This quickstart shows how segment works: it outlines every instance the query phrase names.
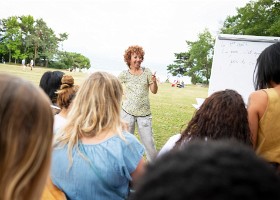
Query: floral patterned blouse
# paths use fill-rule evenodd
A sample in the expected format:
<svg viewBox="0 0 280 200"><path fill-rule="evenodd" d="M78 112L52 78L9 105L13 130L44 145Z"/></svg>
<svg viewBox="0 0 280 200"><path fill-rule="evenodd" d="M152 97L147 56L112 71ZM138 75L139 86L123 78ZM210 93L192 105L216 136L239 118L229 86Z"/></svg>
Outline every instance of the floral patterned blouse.
<svg viewBox="0 0 280 200"><path fill-rule="evenodd" d="M122 107L124 111L131 115L136 116L147 116L151 114L150 108L149 95L149 86L152 82L151 77L152 79L152 73L150 69L146 68L142 68L143 70L142 74L138 75L134 75L129 72L129 70L126 70L122 71L118 77L121 82L124 86L125 94L125 96L122 103Z"/></svg>

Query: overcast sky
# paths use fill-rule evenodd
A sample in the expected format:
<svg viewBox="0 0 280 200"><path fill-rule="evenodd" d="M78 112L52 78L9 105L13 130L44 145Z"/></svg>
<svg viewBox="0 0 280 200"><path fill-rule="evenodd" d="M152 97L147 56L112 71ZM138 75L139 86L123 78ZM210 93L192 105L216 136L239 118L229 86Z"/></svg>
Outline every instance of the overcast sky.
<svg viewBox="0 0 280 200"><path fill-rule="evenodd" d="M90 59L91 65L95 68L107 70L118 70L127 69L123 59L123 53L128 46L137 44L143 47L145 51L145 59L143 65L148 67L153 71L158 71L165 74L166 66L173 63L174 59L174 53L185 52L187 49L186 40L195 41L198 35L206 28L215 36L227 16L236 14L236 8L245 6L250 0L137 0L41 0L9 0L1 2L0 9L0 18L5 18L16 15L30 15L37 19L42 18L57 34L65 32L69 34L68 40L63 43L63 49L67 51L81 53Z"/></svg>

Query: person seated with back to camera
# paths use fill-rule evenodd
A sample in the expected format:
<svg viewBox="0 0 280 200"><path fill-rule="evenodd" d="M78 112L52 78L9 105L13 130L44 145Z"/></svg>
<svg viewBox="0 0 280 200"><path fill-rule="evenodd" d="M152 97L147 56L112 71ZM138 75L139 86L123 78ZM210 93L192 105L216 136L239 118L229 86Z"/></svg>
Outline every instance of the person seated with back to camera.
<svg viewBox="0 0 280 200"><path fill-rule="evenodd" d="M57 95L55 92L60 88L61 84L61 80L64 73L60 71L46 71L42 76L40 80L39 86L42 88L47 95L51 101L52 104L51 105L54 114L58 114L60 112L60 108L56 105L57 99Z"/></svg>
<svg viewBox="0 0 280 200"><path fill-rule="evenodd" d="M72 76L68 75L63 75L61 82L62 83L59 90L58 89L56 93L57 95L57 104L61 109L61 111L57 114L54 117L54 133L56 133L59 129L65 125L67 116L68 113L72 102L74 98L75 97L79 87L78 85L74 85L74 79Z"/></svg>
<svg viewBox="0 0 280 200"><path fill-rule="evenodd" d="M50 106L50 100L41 89L30 82L15 76L6 74L0 74L0 134L0 200L36 200L40 199L49 173L51 157L51 153L53 133L53 115Z"/></svg>
<svg viewBox="0 0 280 200"><path fill-rule="evenodd" d="M235 140L203 140L199 139L188 142L190 143L181 149L177 149L164 155L152 163L148 163L145 173L135 186L136 192L131 196L130 200L183 200L187 199L196 200L234 200L238 199L255 200L280 199L280 179L275 173L273 168L264 160L256 155L253 149Z"/></svg>
<svg viewBox="0 0 280 200"><path fill-rule="evenodd" d="M250 94L248 102L248 111L249 121L252 137L253 145L255 150L258 155L262 157L270 163L276 169L278 174L280 174L280 122L279 124L280 116L280 54L280 42L271 45L262 51L257 59L257 63L255 67L254 74L254 81L255 91Z"/></svg>
<svg viewBox="0 0 280 200"><path fill-rule="evenodd" d="M123 129L127 126L121 119L121 104L123 92L122 86L117 77L105 72L95 72L88 77L81 85L72 103L70 111L67 116L67 123L55 136L54 149L52 158L51 179L56 186L65 193L67 199L83 200L88 199L113 199L115 200L128 198L129 190L129 186L130 182L135 183L139 177L142 175L145 163L144 158L144 148L135 136Z"/></svg>
<svg viewBox="0 0 280 200"><path fill-rule="evenodd" d="M233 90L225 89L227 90L218 91L207 97L199 109L197 110L185 129L183 130L181 134L177 134L169 138L169 139L159 152L158 157L174 148L179 148L185 144L189 141L197 138L205 140L211 139L215 140L224 139L229 139L233 138L249 146L252 146L250 132L245 104L241 95Z"/></svg>

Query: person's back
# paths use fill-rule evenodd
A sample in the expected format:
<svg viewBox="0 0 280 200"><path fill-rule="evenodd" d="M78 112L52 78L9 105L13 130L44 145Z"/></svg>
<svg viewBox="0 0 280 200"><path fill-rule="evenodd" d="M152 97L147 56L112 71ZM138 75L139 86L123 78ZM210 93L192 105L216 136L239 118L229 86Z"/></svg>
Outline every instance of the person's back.
<svg viewBox="0 0 280 200"><path fill-rule="evenodd" d="M67 123L63 129L56 134L55 147L53 153L51 172L51 177L54 184L65 193L68 199L82 200L87 199L125 199L129 191L129 181L135 181L140 174L144 164L143 155L145 150L135 136L123 130L125 126L120 117L122 96L123 92L121 84L118 79L114 76L104 72L95 72L84 81L71 105L71 109L67 116Z"/></svg>
<svg viewBox="0 0 280 200"><path fill-rule="evenodd" d="M256 153L267 159L268 161L280 163L280 122L279 124L280 117L279 119L280 113L280 92L273 88L268 89L264 90L267 93L268 101L266 109L261 118L259 122L258 137L256 145Z"/></svg>
<svg viewBox="0 0 280 200"><path fill-rule="evenodd" d="M206 140L211 139L215 140L226 139L234 139L240 142L249 146L252 146L252 144L250 136L250 132L247 115L248 115L242 96L236 91L227 89L228 90L224 90L218 91L214 93L204 100L203 104L200 107L195 113L185 129L182 131L181 135L175 135L169 139L160 151L158 155L159 156L174 148L179 148L184 145L189 141L195 139L201 139Z"/></svg>
<svg viewBox="0 0 280 200"><path fill-rule="evenodd" d="M50 101L43 91L31 83L20 78L6 74L0 74L0 148L0 199L7 200L36 200L40 199L48 175L51 155L53 116L50 106Z"/></svg>
<svg viewBox="0 0 280 200"><path fill-rule="evenodd" d="M275 165L279 166L280 162L280 122L279 124L280 116L280 69L280 41L266 48L259 56L257 60L257 63L254 74L255 72L254 82L256 91L251 94L249 98L248 109L248 113L251 132L254 146L257 154Z"/></svg>

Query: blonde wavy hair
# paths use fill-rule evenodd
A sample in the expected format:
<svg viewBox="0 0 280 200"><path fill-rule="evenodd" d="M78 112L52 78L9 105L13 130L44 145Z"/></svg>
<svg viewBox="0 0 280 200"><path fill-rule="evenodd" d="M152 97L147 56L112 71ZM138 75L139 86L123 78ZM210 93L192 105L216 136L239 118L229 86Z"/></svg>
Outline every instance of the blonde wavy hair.
<svg viewBox="0 0 280 200"><path fill-rule="evenodd" d="M124 59L124 60L129 68L130 68L130 63L132 54L134 54L134 53L141 57L143 62L145 53L142 47L137 45L133 45L135 46L129 46L128 49L125 50Z"/></svg>
<svg viewBox="0 0 280 200"><path fill-rule="evenodd" d="M95 72L86 79L81 85L72 103L70 112L68 114L68 122L62 130L57 135L55 139L55 146L62 147L68 144L68 155L71 165L73 161L72 156L72 151L75 146L77 147L80 137L93 137L98 135L104 131L115 131L123 139L122 131L125 124L120 118L122 96L123 94L123 89L121 84L117 77L105 72Z"/></svg>
<svg viewBox="0 0 280 200"><path fill-rule="evenodd" d="M41 197L46 181L50 165L51 151L53 132L53 114L50 106L51 102L42 90L31 83L15 76L4 74L0 74L0 134L0 199L11 200L37 200Z"/></svg>

